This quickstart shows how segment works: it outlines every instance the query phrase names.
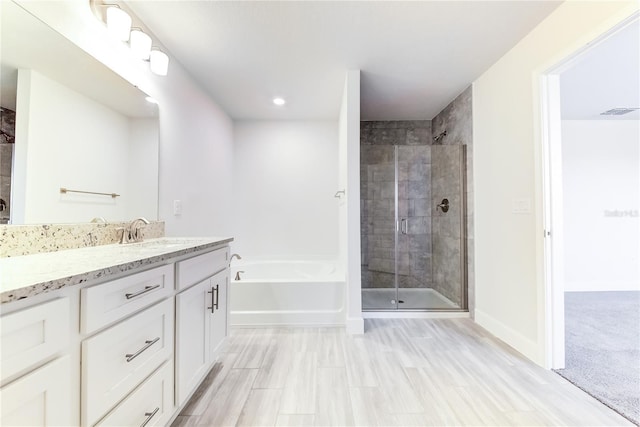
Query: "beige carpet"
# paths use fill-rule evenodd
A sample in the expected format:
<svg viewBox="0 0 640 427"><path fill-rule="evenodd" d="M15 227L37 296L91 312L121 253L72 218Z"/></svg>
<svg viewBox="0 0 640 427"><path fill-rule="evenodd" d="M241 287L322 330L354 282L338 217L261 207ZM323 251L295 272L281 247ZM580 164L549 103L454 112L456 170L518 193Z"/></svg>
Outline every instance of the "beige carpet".
<svg viewBox="0 0 640 427"><path fill-rule="evenodd" d="M566 354L565 369L556 371L568 380L633 422L640 425L640 291L627 291L623 292L565 292L565 328Z"/></svg>

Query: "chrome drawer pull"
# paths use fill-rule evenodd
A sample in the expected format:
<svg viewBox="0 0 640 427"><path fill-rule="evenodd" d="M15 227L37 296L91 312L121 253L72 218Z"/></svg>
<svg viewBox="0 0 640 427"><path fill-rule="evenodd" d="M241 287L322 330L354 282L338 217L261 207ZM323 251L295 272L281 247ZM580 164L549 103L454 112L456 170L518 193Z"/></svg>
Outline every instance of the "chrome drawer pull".
<svg viewBox="0 0 640 427"><path fill-rule="evenodd" d="M145 427L149 422L155 415L159 410L159 407L158 407L152 412L147 412L143 414L147 417L146 420L139 426L141 427Z"/></svg>
<svg viewBox="0 0 640 427"><path fill-rule="evenodd" d="M216 308L214 309L219 309L219 285L216 285L215 288L215 303L213 303L213 306Z"/></svg>
<svg viewBox="0 0 640 427"><path fill-rule="evenodd" d="M151 340L146 340L145 343L146 345L136 352L132 354L127 354L125 355L127 363L128 362L130 362L154 344L160 340L160 337L156 337L155 339Z"/></svg>
<svg viewBox="0 0 640 427"><path fill-rule="evenodd" d="M211 306L206 308L209 310L211 310L212 315L214 312L215 305L214 300L215 299L214 294L214 290L212 287L212 290L208 291L207 290L207 294L211 294L212 295L211 300Z"/></svg>
<svg viewBox="0 0 640 427"><path fill-rule="evenodd" d="M125 294L126 299L131 299L151 291L160 287L159 283L158 285L152 286L146 286L143 290L133 293L129 293Z"/></svg>

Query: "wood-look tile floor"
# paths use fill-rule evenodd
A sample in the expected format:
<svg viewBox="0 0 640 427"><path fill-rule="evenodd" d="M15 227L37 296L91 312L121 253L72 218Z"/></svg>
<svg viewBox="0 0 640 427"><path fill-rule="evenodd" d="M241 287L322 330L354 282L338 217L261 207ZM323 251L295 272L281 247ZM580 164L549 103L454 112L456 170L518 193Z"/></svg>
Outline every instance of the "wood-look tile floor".
<svg viewBox="0 0 640 427"><path fill-rule="evenodd" d="M239 329L232 332L224 354L172 426L435 426L456 425L491 426L540 426L544 425L599 426L633 425L619 415L554 373L537 366L486 332L469 319L382 319L366 321L366 334L352 337L339 328L307 328Z"/></svg>

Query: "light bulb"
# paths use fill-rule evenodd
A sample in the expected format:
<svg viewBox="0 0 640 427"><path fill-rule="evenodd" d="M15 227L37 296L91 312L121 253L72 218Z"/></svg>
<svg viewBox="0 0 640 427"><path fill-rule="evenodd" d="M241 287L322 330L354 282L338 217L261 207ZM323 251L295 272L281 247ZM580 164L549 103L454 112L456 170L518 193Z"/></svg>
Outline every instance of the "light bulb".
<svg viewBox="0 0 640 427"><path fill-rule="evenodd" d="M137 29L133 29L130 34L130 46L135 56L140 59L145 60L149 59L150 54L151 50L152 42L151 38L145 33L141 30Z"/></svg>
<svg viewBox="0 0 640 427"><path fill-rule="evenodd" d="M161 51L156 49L152 49L150 53L150 69L154 74L162 76L166 76L168 71L168 67L169 59L167 55Z"/></svg>
<svg viewBox="0 0 640 427"><path fill-rule="evenodd" d="M107 27L109 34L118 39L125 42L129 40L130 33L131 29L132 19L126 12L119 8L114 6L107 7L106 16Z"/></svg>
<svg viewBox="0 0 640 427"><path fill-rule="evenodd" d="M279 97L275 97L272 102L277 106L281 106L285 105L286 101L283 98Z"/></svg>

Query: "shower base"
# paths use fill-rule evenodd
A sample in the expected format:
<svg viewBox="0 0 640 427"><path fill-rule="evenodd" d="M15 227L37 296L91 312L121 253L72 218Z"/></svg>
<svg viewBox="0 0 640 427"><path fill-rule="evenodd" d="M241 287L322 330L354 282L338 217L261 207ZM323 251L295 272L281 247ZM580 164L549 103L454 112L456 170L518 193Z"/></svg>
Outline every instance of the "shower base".
<svg viewBox="0 0 640 427"><path fill-rule="evenodd" d="M400 288L398 291L398 299L405 302L398 304L398 310L411 309L415 310L420 309L426 310L431 309L453 309L457 310L461 307L454 303L436 291L430 288ZM395 288L372 288L370 289L362 289L362 306L363 310L394 310L396 305L391 302L395 297Z"/></svg>

